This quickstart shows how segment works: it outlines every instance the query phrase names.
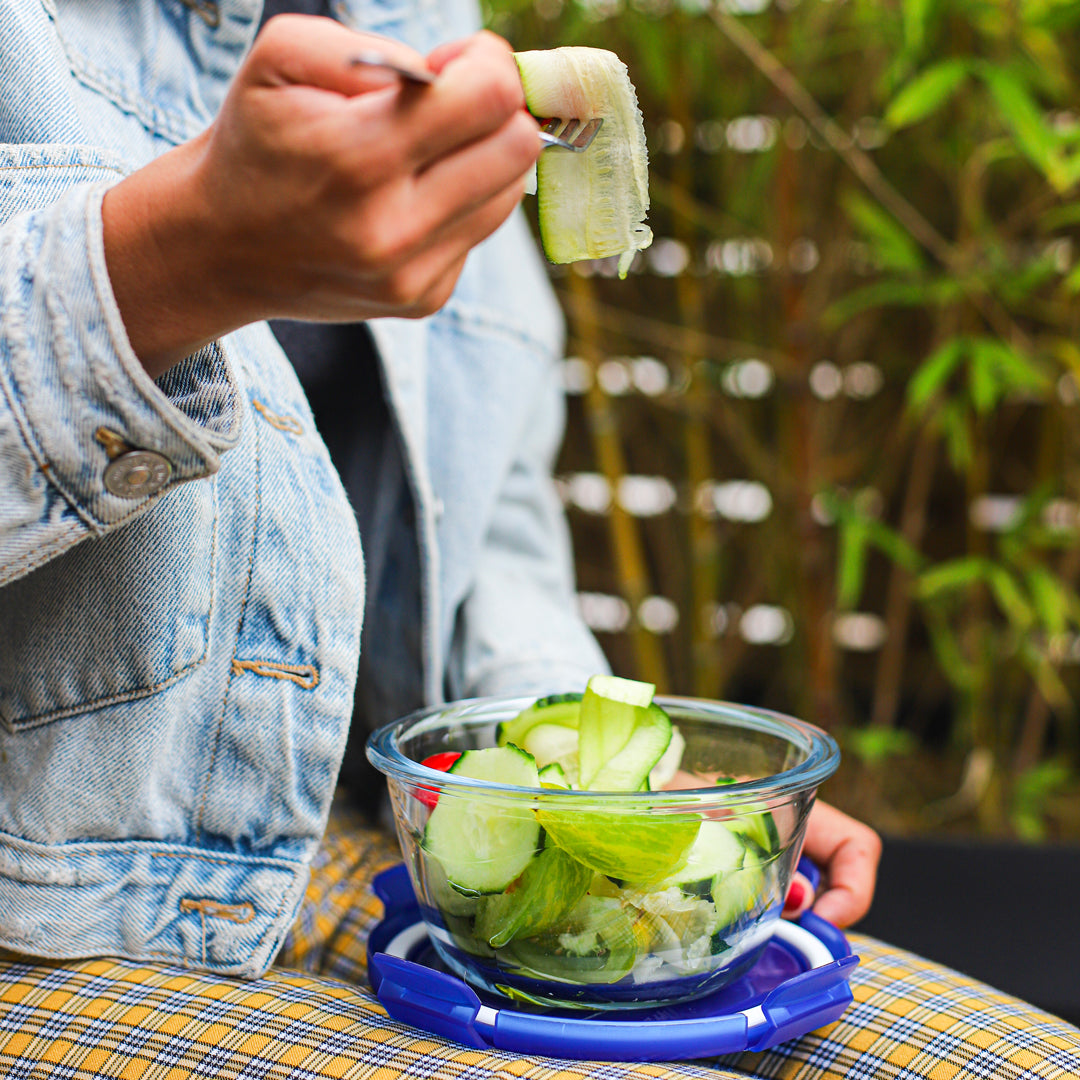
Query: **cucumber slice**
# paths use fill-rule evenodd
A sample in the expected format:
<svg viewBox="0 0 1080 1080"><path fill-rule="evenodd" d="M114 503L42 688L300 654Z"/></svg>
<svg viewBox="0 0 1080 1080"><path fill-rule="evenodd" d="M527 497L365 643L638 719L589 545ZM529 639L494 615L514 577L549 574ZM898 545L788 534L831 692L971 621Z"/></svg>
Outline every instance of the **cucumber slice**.
<svg viewBox="0 0 1080 1080"><path fill-rule="evenodd" d="M589 681L581 703L578 746L579 778L581 787L593 789L593 777L626 747L639 724L651 727L656 723L656 715L646 716L647 707L651 705L655 687L651 684L610 676L593 676ZM665 749L670 737L670 722L668 722L668 736L650 760L639 762L646 766L634 783L617 790L637 790ZM619 768L625 769L625 760Z"/></svg>
<svg viewBox="0 0 1080 1080"><path fill-rule="evenodd" d="M764 808L755 812L752 806L739 808L737 817L727 819L727 827L747 843L755 846L763 857L767 859L777 854L781 847L779 835L772 813Z"/></svg>
<svg viewBox="0 0 1080 1080"><path fill-rule="evenodd" d="M764 872L759 862L751 861L740 868L726 873L718 873L710 889L721 926L729 926L739 922L762 907L764 894Z"/></svg>
<svg viewBox="0 0 1080 1080"><path fill-rule="evenodd" d="M666 713L654 703L643 709L635 708L635 724L629 739L624 746L599 768L587 785L591 791L629 791L648 790L650 772L665 751L672 737L672 724Z"/></svg>
<svg viewBox="0 0 1080 1080"><path fill-rule="evenodd" d="M672 724L670 742L660 758L653 767L648 778L650 790L662 790L672 779L678 771L681 764L686 745L685 739L677 727Z"/></svg>
<svg viewBox="0 0 1080 1080"><path fill-rule="evenodd" d="M539 824L530 808L507 805L505 800L495 803L473 793L457 796L453 791L444 791L427 821L422 843L424 850L441 864L450 886L470 894L500 893L528 867L539 846ZM536 788L540 784L535 763L531 756L514 746L466 751L451 767L449 773L471 779L496 781L502 784Z"/></svg>
<svg viewBox="0 0 1080 1080"><path fill-rule="evenodd" d="M572 786L566 773L558 762L553 762L539 770L539 778L541 786L568 789Z"/></svg>
<svg viewBox="0 0 1080 1080"><path fill-rule="evenodd" d="M496 733L496 742L501 746L513 744L524 748L528 733L538 724L554 724L576 730L579 722L580 706L583 696L580 692L552 695L540 699L520 713L513 719L499 724Z"/></svg>
<svg viewBox="0 0 1080 1080"><path fill-rule="evenodd" d="M565 764L576 758L578 749L578 730L556 723L545 723L536 724L526 735L521 747L533 756L540 768L555 763Z"/></svg>
<svg viewBox="0 0 1080 1080"><path fill-rule="evenodd" d="M537 192L541 238L546 256L555 264L620 255L619 274L624 278L636 252L652 243L652 233L644 223L649 206L647 149L642 115L625 64L611 51L582 47L565 47L552 50L534 50L515 54L529 110L534 116L589 119L600 117L605 122L588 149L581 153L550 149L542 153L537 166Z"/></svg>
<svg viewBox="0 0 1080 1080"><path fill-rule="evenodd" d="M516 938L535 935L563 921L584 896L593 877L593 872L555 846L548 846L530 861L511 891L486 898L475 925L476 934L486 940L494 948L503 947Z"/></svg>
<svg viewBox="0 0 1080 1080"><path fill-rule="evenodd" d="M711 896L715 879L732 874L743 867L746 855L745 847L738 837L729 829L725 821L703 820L696 837L687 852L685 862L679 869L659 883L658 889L676 885L688 895Z"/></svg>

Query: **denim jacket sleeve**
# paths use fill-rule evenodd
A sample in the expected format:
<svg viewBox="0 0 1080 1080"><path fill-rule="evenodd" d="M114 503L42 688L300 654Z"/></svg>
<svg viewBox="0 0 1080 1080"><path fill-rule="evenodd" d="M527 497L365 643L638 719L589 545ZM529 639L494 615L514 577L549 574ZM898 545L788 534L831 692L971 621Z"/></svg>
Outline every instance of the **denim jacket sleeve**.
<svg viewBox="0 0 1080 1080"><path fill-rule="evenodd" d="M458 614L450 659L451 695L458 698L496 694L583 690L589 675L608 671L608 661L579 614L576 602L572 551L564 512L553 482L552 469L563 431L564 404L556 364L548 365L513 460L498 495L477 562L472 586Z"/></svg>
<svg viewBox="0 0 1080 1080"><path fill-rule="evenodd" d="M214 344L185 360L155 382L145 372L131 348L107 278L100 208L105 190L124 169L108 152L77 145L7 145L0 148L0 490L0 584L16 579L89 536L104 533L140 513L176 484L216 472L220 453L238 440L240 416L232 374L220 348Z"/></svg>

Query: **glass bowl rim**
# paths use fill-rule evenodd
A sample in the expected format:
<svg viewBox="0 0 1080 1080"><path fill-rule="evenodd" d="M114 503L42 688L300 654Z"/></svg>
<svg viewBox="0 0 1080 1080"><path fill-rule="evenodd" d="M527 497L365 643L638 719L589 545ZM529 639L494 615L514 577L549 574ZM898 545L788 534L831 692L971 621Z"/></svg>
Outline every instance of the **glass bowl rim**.
<svg viewBox="0 0 1080 1080"><path fill-rule="evenodd" d="M461 777L427 767L405 756L397 745L400 737L420 727L425 721L443 717L480 724L495 722L496 718L486 713L500 708L521 710L536 702L538 695L512 695L469 698L420 709L374 730L367 740L366 755L373 766L385 775L400 782L447 790L525 795L569 803L602 795L617 799L628 809L647 801L651 807L676 806L686 799L712 795L726 805L775 799L817 789L839 766L840 752L836 740L816 725L767 709L723 701L673 695L657 695L654 702L666 709L703 712L715 717L736 721L736 726L765 732L795 744L806 751L805 759L787 770L761 778L712 787L659 791L613 792L523 787Z"/></svg>

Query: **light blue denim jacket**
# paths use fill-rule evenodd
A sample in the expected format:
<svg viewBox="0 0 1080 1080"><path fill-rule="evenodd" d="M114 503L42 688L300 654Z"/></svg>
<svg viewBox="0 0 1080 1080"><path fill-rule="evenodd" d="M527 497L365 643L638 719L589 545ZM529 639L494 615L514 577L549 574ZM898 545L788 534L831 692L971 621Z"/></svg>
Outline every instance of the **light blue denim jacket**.
<svg viewBox="0 0 1080 1080"><path fill-rule="evenodd" d="M99 206L107 186L210 123L253 36L261 0L6 0L0 7L0 779L0 946L38 956L124 955L252 975L270 964L294 915L327 817L351 713L363 606L363 572L355 520L288 362L263 323L229 335L152 382L130 349L106 273ZM569 547L548 472L563 428L556 359L561 345L557 309L520 217L471 256L452 301L435 318L372 324L415 498L421 575L424 699L579 685L604 659L574 612ZM421 51L473 29L477 16L470 0L344 0L335 6L344 22L404 39ZM396 642L376 640L364 643L392 668Z"/></svg>

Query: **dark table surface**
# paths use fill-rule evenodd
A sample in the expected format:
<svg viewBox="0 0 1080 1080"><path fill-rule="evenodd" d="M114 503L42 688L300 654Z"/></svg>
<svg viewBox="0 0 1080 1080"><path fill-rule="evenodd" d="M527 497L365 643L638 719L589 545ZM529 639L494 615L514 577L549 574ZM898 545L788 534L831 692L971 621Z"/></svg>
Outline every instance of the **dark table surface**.
<svg viewBox="0 0 1080 1080"><path fill-rule="evenodd" d="M959 970L1080 1025L1080 846L1028 845L966 841L885 838L878 890L870 913L855 929Z"/></svg>

